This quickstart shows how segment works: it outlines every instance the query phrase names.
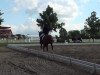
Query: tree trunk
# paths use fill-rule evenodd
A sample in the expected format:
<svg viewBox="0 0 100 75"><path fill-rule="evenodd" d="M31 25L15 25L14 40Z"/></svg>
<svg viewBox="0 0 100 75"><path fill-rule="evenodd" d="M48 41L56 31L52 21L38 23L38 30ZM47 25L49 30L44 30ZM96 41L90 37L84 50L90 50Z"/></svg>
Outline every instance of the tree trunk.
<svg viewBox="0 0 100 75"><path fill-rule="evenodd" d="M93 35L93 42L94 44L95 35Z"/></svg>

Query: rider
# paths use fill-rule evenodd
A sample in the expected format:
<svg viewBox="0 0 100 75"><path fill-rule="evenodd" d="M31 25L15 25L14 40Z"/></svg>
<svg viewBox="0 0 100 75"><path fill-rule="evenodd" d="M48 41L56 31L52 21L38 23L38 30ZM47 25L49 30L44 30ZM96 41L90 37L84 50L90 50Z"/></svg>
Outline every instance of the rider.
<svg viewBox="0 0 100 75"><path fill-rule="evenodd" d="M49 28L48 27L44 27L42 32L41 30L39 33L40 40L41 42L43 38L46 34L47 36L49 32Z"/></svg>
<svg viewBox="0 0 100 75"><path fill-rule="evenodd" d="M50 30L50 28L45 26L43 29L43 33L46 35L48 35Z"/></svg>

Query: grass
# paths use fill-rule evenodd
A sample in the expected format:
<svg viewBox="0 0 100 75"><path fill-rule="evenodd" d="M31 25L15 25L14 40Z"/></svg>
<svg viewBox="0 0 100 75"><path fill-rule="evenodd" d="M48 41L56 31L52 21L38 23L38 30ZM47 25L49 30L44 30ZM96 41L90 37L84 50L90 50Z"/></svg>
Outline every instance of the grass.
<svg viewBox="0 0 100 75"><path fill-rule="evenodd" d="M0 47L7 46L7 43L0 43Z"/></svg>
<svg viewBox="0 0 100 75"><path fill-rule="evenodd" d="M14 40L8 39L10 40L4 40L0 39L0 47L3 46L7 46L7 44L33 44L36 43L34 44L38 43L33 41L29 42L27 41L26 43L25 40Z"/></svg>

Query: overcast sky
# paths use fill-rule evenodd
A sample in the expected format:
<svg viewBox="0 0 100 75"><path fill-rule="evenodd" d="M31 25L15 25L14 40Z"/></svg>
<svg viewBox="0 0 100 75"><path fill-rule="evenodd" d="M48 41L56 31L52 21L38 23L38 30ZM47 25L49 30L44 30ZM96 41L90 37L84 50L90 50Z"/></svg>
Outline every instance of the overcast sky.
<svg viewBox="0 0 100 75"><path fill-rule="evenodd" d="M65 24L64 29L65 27L67 31L72 30L77 30L77 29L79 30L83 28L84 26L85 19L90 16L92 11L96 11L97 13L97 17L100 17L100 0L0 0L0 10L4 13L2 17L4 18L4 21L2 25L5 26L11 26L11 27L13 34L31 34L35 36L38 35L38 31L40 30L38 26L36 25L37 23L36 24L36 19L39 18L39 13L40 13L45 10L48 5L51 5L49 6L53 7L54 11L55 12L57 13L59 21L59 23L61 22L65 22ZM54 34L56 34L55 32Z"/></svg>

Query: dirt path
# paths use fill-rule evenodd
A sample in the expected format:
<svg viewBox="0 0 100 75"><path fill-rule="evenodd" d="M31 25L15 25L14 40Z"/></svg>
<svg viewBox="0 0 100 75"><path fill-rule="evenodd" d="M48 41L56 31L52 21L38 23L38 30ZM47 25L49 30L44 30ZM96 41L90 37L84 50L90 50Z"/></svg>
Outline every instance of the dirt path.
<svg viewBox="0 0 100 75"><path fill-rule="evenodd" d="M40 58L36 57L35 56L23 53L14 51L9 49L5 47L0 47L0 75L90 75L90 74L85 72L81 70L77 70L76 68L72 69L73 68L67 65L55 62Z"/></svg>
<svg viewBox="0 0 100 75"><path fill-rule="evenodd" d="M54 45L54 49L52 52L50 45L49 47L49 51L48 52L57 54L65 56L72 57L78 59L87 61L95 63L100 64L100 44L90 44L86 45L60 45L58 46ZM39 47L41 46L31 46L27 48L31 48L37 50L43 50Z"/></svg>

